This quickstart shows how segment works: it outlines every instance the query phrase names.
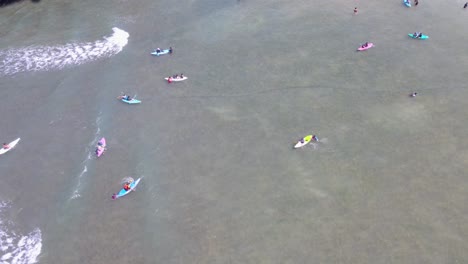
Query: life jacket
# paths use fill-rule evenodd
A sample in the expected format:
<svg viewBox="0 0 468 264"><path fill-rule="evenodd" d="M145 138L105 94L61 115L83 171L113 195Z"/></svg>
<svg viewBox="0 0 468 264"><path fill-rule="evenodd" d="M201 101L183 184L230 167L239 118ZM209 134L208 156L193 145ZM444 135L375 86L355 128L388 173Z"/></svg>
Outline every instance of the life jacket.
<svg viewBox="0 0 468 264"><path fill-rule="evenodd" d="M128 190L132 189L131 188L129 184L125 184L124 186L124 190L128 191Z"/></svg>

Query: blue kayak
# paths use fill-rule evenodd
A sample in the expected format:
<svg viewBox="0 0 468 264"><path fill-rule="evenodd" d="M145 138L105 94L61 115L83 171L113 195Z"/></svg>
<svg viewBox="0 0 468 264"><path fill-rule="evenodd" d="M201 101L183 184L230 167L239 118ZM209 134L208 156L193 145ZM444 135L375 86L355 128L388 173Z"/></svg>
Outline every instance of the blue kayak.
<svg viewBox="0 0 468 264"><path fill-rule="evenodd" d="M411 37L411 38L418 39L424 39L422 40L427 39L430 37L426 35L423 35L422 33L421 37L415 37L415 35L410 33L410 34L407 35Z"/></svg>
<svg viewBox="0 0 468 264"><path fill-rule="evenodd" d="M121 101L122 101L128 104L140 104L141 102L141 101L134 98L130 99L132 100L127 100L122 98Z"/></svg>
<svg viewBox="0 0 468 264"><path fill-rule="evenodd" d="M170 49L166 49L162 50L160 52L156 52L156 51L155 49L152 53L151 51L151 55L159 56L162 55L168 54L170 53Z"/></svg>
<svg viewBox="0 0 468 264"><path fill-rule="evenodd" d="M142 178L138 178L138 179L130 184L130 189L128 190L126 190L122 188L118 194L114 194L112 198L115 199L122 197L128 194L135 189L141 179Z"/></svg>
<svg viewBox="0 0 468 264"><path fill-rule="evenodd" d="M407 7L411 7L411 4L410 0L403 0L403 2Z"/></svg>

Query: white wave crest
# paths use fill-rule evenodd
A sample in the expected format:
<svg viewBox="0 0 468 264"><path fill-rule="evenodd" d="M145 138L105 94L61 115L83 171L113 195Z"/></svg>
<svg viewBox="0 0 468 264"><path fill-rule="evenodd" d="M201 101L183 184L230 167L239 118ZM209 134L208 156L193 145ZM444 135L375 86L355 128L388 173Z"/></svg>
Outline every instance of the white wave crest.
<svg viewBox="0 0 468 264"><path fill-rule="evenodd" d="M57 70L69 66L78 65L106 57L109 57L118 54L128 42L129 34L125 31L118 28L114 27L112 36L104 37L104 40L98 40L94 42L76 43L72 43L59 46L34 46L16 49L0 50L0 75L10 75L21 72L30 71L38 71Z"/></svg>
<svg viewBox="0 0 468 264"><path fill-rule="evenodd" d="M4 217L2 213L7 209L10 208L10 203L0 202L0 249L1 253L0 262L2 264L30 264L37 263L37 258L41 252L42 246L42 235L40 229L36 228L26 235L22 235L12 230L14 229L14 224L10 222L5 223L2 221Z"/></svg>

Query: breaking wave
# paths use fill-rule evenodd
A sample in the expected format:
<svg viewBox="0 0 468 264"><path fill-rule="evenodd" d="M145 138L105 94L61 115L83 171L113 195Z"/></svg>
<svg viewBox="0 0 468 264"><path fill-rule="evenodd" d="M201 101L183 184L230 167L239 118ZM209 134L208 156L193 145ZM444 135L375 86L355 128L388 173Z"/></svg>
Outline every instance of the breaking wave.
<svg viewBox="0 0 468 264"><path fill-rule="evenodd" d="M26 234L16 233L14 223L4 220L4 213L11 207L10 203L0 202L0 264L30 264L37 263L37 258L41 252L42 246L42 235L39 228L35 228L30 232Z"/></svg>
<svg viewBox="0 0 468 264"><path fill-rule="evenodd" d="M106 57L110 57L119 53L128 42L129 34L125 31L115 27L114 26L112 35L103 39L94 42L76 43L72 43L59 46L34 46L16 49L0 50L0 75L10 75L21 72L30 71L40 71L55 70L74 65L78 65Z"/></svg>

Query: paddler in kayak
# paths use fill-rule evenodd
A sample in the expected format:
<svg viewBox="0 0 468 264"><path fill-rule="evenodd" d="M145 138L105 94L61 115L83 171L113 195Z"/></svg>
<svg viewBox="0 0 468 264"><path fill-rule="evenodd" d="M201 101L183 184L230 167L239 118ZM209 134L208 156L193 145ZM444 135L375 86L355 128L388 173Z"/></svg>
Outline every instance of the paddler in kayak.
<svg viewBox="0 0 468 264"><path fill-rule="evenodd" d="M105 149L102 143L103 142L98 142L97 144L96 153L97 155L100 151L104 151Z"/></svg>
<svg viewBox="0 0 468 264"><path fill-rule="evenodd" d="M126 192L127 191L131 190L131 184L133 183L133 179L130 178L127 182L125 182L124 186L123 184L123 188Z"/></svg>
<svg viewBox="0 0 468 264"><path fill-rule="evenodd" d="M132 99L129 95L124 94L120 96L119 95L118 99L123 99L129 101L133 100Z"/></svg>
<svg viewBox="0 0 468 264"><path fill-rule="evenodd" d="M368 47L369 43L368 42L364 43L361 47L361 48L365 48Z"/></svg>
<svg viewBox="0 0 468 264"><path fill-rule="evenodd" d="M9 149L10 147L7 143L3 143L3 149Z"/></svg>
<svg viewBox="0 0 468 264"><path fill-rule="evenodd" d="M98 145L95 151L96 155L98 155L100 151L104 151L105 149L100 142L99 144L98 142Z"/></svg>
<svg viewBox="0 0 468 264"><path fill-rule="evenodd" d="M169 49L169 54L172 54L173 50L171 46Z"/></svg>
<svg viewBox="0 0 468 264"><path fill-rule="evenodd" d="M413 32L413 37L416 38L421 38L422 37L422 33L420 32L415 32L414 34Z"/></svg>
<svg viewBox="0 0 468 264"><path fill-rule="evenodd" d="M162 51L160 50L162 49L158 48L154 51L158 54Z"/></svg>
<svg viewBox="0 0 468 264"><path fill-rule="evenodd" d="M313 135L312 138L312 140L318 142L319 140L317 136L315 135ZM302 144L304 144L305 141L303 137L299 142Z"/></svg>

